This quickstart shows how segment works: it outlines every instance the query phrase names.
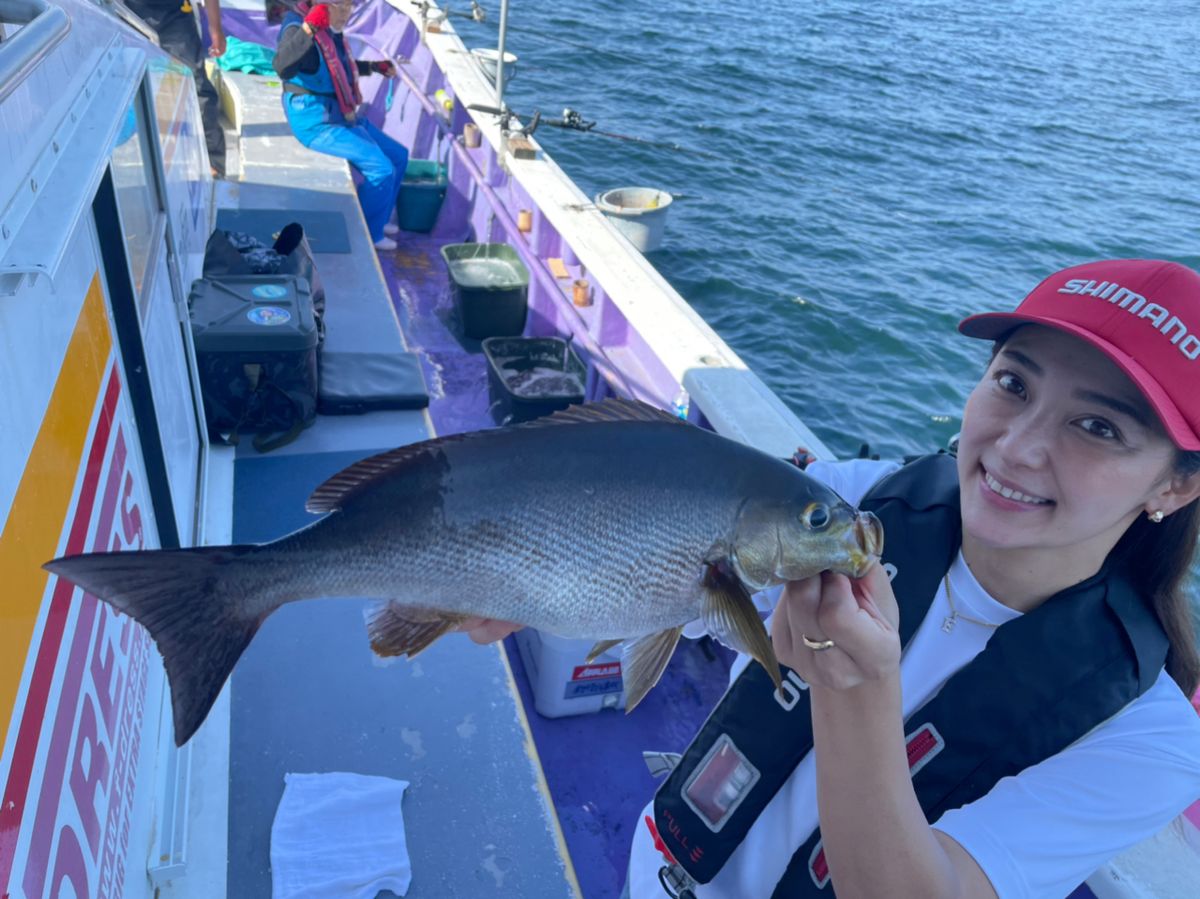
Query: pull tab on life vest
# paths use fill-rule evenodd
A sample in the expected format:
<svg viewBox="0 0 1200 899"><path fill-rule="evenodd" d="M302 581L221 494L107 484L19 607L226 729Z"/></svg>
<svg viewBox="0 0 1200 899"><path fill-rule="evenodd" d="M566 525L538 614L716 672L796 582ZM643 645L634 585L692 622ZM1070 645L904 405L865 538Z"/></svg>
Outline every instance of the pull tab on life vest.
<svg viewBox="0 0 1200 899"><path fill-rule="evenodd" d="M644 820L651 834L655 849L660 852L667 864L660 868L658 874L660 883L667 894L674 899L695 899L695 895L692 889L696 884L683 868L679 866L662 839L652 817L645 815Z"/></svg>

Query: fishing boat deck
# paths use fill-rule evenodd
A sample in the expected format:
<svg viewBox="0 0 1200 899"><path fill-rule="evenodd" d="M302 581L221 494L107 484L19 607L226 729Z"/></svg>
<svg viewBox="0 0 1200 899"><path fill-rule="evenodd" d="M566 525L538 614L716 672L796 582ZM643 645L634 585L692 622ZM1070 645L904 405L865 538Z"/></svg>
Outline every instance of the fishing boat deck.
<svg viewBox="0 0 1200 899"><path fill-rule="evenodd" d="M579 894L560 837L502 647L477 647L463 639L442 640L412 663L383 664L372 656L366 641L362 602L330 599L287 606L267 620L231 679L227 896L270 895L270 832L287 773L343 771L385 776L410 782L404 803L407 841L415 873L408 896L569 896ZM218 223L234 230L248 220L237 212L277 210L276 229L293 220L311 223L315 261L327 293L325 352L402 352L405 342L359 211L350 174L343 162L304 151L289 133L278 103L278 89L253 76L232 76L240 105L242 181L220 184ZM303 508L305 498L326 476L371 453L431 437L434 429L426 410L395 410L345 416L321 416L291 444L264 455L243 442L234 461L233 541L258 542L273 539L313 521ZM323 229L339 231L335 241Z"/></svg>
<svg viewBox="0 0 1200 899"><path fill-rule="evenodd" d="M415 876L409 896L617 896L623 886L631 831L656 784L642 761L642 750L682 751L727 682L728 653L706 641L682 646L658 686L630 716L616 710L556 719L540 716L515 641L482 648L457 635L440 641L414 661L383 664L369 653L361 602L329 599L284 607L268 619L236 670L231 685L228 896L264 895L270 888L270 829L288 772L353 771L410 781L403 809ZM259 76L224 73L225 90L238 104L241 180L218 186L218 224L236 230L246 210L278 210L277 228L292 220L310 223L317 269L327 290L325 351L408 351L418 354L429 390L429 409L319 417L294 443L264 455L243 443L234 461L234 543L271 540L314 520L302 510L305 497L328 475L371 453L434 436L496 426L488 398L485 362L479 342L463 337L440 249L448 238L402 232L397 250L375 258L344 162L306 151L287 132L275 87ZM327 235L331 213L344 225L344 234ZM341 246L343 235L350 252L323 252Z"/></svg>

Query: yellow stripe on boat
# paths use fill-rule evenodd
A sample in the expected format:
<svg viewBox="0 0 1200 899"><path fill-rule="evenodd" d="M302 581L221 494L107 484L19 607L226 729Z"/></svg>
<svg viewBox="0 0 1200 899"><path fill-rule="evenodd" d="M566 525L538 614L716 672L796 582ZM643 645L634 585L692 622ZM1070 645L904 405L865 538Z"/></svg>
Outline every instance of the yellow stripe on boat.
<svg viewBox="0 0 1200 899"><path fill-rule="evenodd" d="M112 339L98 272L92 279L41 424L14 497L4 530L0 535L0 571L4 572L5 603L0 634L0 721L10 721L48 576L40 564L55 556L72 499L78 466L87 440L92 415L112 349Z"/></svg>

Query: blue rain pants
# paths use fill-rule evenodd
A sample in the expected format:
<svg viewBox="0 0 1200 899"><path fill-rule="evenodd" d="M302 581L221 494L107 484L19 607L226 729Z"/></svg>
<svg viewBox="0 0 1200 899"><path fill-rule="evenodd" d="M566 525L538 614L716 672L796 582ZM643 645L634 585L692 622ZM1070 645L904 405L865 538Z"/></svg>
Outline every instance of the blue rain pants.
<svg viewBox="0 0 1200 899"><path fill-rule="evenodd" d="M356 191L373 242L385 237L383 230L392 214L408 159L408 149L363 118L352 126L343 117L334 99L311 95L283 93L284 110L293 131L300 142L310 149L348 160L363 177Z"/></svg>

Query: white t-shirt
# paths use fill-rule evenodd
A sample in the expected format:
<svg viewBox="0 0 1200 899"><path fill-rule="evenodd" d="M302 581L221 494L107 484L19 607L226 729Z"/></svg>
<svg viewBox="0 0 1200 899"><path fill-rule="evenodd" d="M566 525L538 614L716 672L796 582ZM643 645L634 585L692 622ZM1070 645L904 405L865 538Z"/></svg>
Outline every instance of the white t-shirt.
<svg viewBox="0 0 1200 899"><path fill-rule="evenodd" d="M962 808L946 812L933 826L956 839L978 862L1000 897L1065 897L1101 865L1125 849L1153 835L1200 796L1200 716L1165 670L1146 693L1057 755L997 783L987 795ZM982 651L995 628L962 620L962 615L1000 625L1021 615L991 598L976 581L959 553L948 574L959 619L949 634L941 629L950 609L942 586L900 663L905 719L935 695L948 678ZM697 899L752 899L770 896L795 852L818 826L814 759L810 753L777 793L714 881L696 888ZM807 471L856 505L871 485L897 467L894 463L857 460L839 463L814 463ZM664 895L657 873L663 863L640 816L630 855L630 899L661 899ZM750 660L740 655L730 675L735 678ZM756 598L774 603L780 590ZM920 725L919 715L909 721L910 728Z"/></svg>

